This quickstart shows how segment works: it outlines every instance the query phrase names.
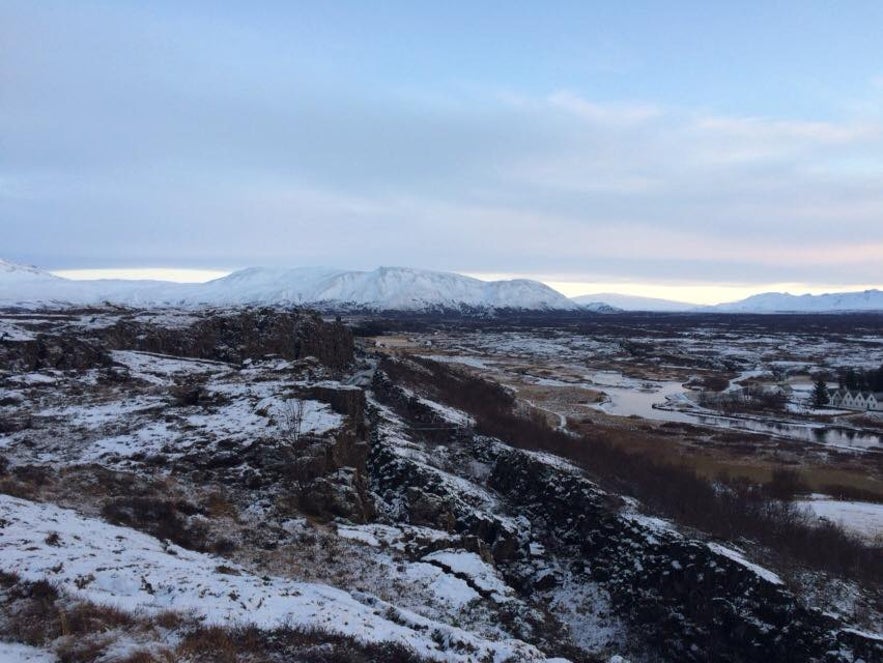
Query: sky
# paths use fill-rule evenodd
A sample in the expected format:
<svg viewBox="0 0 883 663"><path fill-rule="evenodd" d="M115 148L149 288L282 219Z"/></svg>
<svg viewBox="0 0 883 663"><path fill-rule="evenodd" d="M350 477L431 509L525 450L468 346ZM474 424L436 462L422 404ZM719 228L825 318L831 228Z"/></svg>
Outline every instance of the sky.
<svg viewBox="0 0 883 663"><path fill-rule="evenodd" d="M614 291L709 303L769 290L816 292L883 287L883 2L871 1L655 2L306 2L0 0L0 257L72 275L106 273L85 270L163 270L175 280L201 278L248 266L330 266L352 269L397 265L491 276L539 278L570 295Z"/></svg>

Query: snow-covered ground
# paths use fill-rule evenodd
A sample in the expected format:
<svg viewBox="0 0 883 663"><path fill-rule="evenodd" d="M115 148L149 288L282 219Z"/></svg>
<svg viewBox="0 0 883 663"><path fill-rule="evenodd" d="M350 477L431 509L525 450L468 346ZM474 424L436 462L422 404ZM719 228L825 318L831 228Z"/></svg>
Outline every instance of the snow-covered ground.
<svg viewBox="0 0 883 663"><path fill-rule="evenodd" d="M450 569L455 574L469 579L472 585L484 592L494 595L494 601L499 602L504 600L513 593L512 591L493 569L475 553L459 550L446 550L432 553L422 558L427 562L440 565L446 569Z"/></svg>
<svg viewBox="0 0 883 663"><path fill-rule="evenodd" d="M4 663L55 663L59 660L55 655L50 652L20 643L0 642L0 660Z"/></svg>
<svg viewBox="0 0 883 663"><path fill-rule="evenodd" d="M246 446L262 436L284 440L300 434L327 434L343 425L343 417L319 401L295 398L291 390L293 382L286 366L279 370L235 369L224 363L180 358L134 351L112 352L113 359L128 370L128 377L142 384L95 388L97 378L93 371L78 375L23 374L0 389L0 396L27 404L29 417L37 424L32 430L0 435L0 449L17 450L20 438L30 439L29 453L39 449L42 462L99 462L109 466L137 455L164 453L172 456L221 441ZM201 385L207 402L202 406L169 407L173 401L172 388L178 384L186 384L195 379ZM58 385L58 390L43 389L38 395L28 390L44 384Z"/></svg>
<svg viewBox="0 0 883 663"><path fill-rule="evenodd" d="M455 355L427 355L427 358L442 363L453 363L468 366L475 368L484 369L488 368L488 362L480 357Z"/></svg>
<svg viewBox="0 0 883 663"><path fill-rule="evenodd" d="M427 437L407 413L397 414L399 401L366 391L373 454L380 447L384 456L361 471L378 519L364 524L362 513L317 517L292 496L297 487L287 476L292 429L324 438L332 452L365 442L355 422L314 398L324 390L352 391L355 380L370 390L375 363L365 360L350 372L328 370L315 362L265 358L235 364L116 349L111 354L115 366L71 371L52 370L4 374L0 386L0 415L11 419L0 435L0 456L8 466L1 478L34 502L5 496L0 503L0 568L33 579L48 577L64 594L146 615L169 609L194 615L206 624L256 623L263 629L285 624L334 629L366 641L407 642L432 659L459 660L485 652L497 659L540 660L538 651L514 640L519 637L547 651L578 646L594 657L626 651L630 630L605 587L549 538L545 519L532 520L491 482L501 444L477 435L469 446L458 435ZM622 351L616 339L560 333L497 332L442 338L430 351L480 370L516 370L523 390L619 389L649 395L665 381L664 370L644 381L610 360ZM224 550L216 556L188 550L93 518L123 504L130 491L178 508L187 527L208 529L203 540L183 544L199 550ZM618 515L642 542L652 546L681 536L674 524L639 513L635 504ZM400 394L446 422L439 429L473 426L467 413L434 401L435 392L414 382ZM25 338L55 324L48 313L28 316L10 313L8 329ZM105 329L115 314L76 312L58 324L81 330ZM564 477L582 476L582 470L548 453L524 452ZM775 583L779 578L733 548L710 548ZM168 311L132 314L138 319L158 319L171 328L198 314ZM53 658L45 652L11 648L8 656ZM348 393L331 400L340 411L356 399ZM755 362L759 351L744 346L732 349ZM101 479L109 477L121 484L105 492ZM151 532L151 522L119 519ZM660 342L691 344L694 340L670 338ZM354 477L348 466L334 471ZM741 378L761 369L743 368Z"/></svg>
<svg viewBox="0 0 883 663"><path fill-rule="evenodd" d="M817 517L839 524L846 529L856 533L871 541L883 541L883 504L855 501L843 501L831 499L820 498L815 499L795 501L796 505L806 508Z"/></svg>
<svg viewBox="0 0 883 663"><path fill-rule="evenodd" d="M253 624L265 630L286 626L307 626L340 633L368 642L396 642L414 649L418 654L434 660L454 661L469 660L470 652L500 660L512 657L526 661L544 659L534 648L518 641L491 642L464 631L395 607L367 594L349 593L326 585L298 582L279 577L255 576L238 564L162 542L146 534L83 517L70 510L0 494L0 519L4 523L0 543L0 568L32 581L48 578L66 594L126 611L154 614L169 610L196 615L208 624Z"/></svg>

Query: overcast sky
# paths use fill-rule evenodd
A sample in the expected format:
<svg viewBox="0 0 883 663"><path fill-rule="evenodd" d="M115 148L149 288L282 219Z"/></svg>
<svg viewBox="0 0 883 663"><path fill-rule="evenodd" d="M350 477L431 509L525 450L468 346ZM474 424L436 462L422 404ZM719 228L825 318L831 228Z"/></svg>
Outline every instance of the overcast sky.
<svg viewBox="0 0 883 663"><path fill-rule="evenodd" d="M168 2L0 0L0 257L52 269L176 267L227 270L251 265L366 267L402 265L479 274L518 275L596 286L731 286L753 291L788 283L798 290L883 286L883 4L878 0L834 2L391 2Z"/></svg>

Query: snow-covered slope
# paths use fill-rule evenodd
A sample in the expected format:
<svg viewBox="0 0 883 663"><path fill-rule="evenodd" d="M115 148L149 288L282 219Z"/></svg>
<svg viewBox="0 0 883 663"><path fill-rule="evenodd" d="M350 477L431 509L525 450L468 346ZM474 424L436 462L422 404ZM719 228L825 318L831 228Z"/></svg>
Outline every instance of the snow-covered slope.
<svg viewBox="0 0 883 663"><path fill-rule="evenodd" d="M755 295L739 301L717 305L709 309L724 312L754 312L761 313L784 312L807 312L866 311L883 311L883 291L874 289L861 292L830 293L819 295L792 295L788 293L766 293Z"/></svg>
<svg viewBox="0 0 883 663"><path fill-rule="evenodd" d="M580 296L572 298L573 301L585 307L591 307L603 304L624 311L639 311L670 312L687 311L696 307L692 304L664 299L610 293L601 293Z"/></svg>
<svg viewBox="0 0 883 663"><path fill-rule="evenodd" d="M25 283L55 281L61 281L62 279L33 266L19 264L0 259L0 283Z"/></svg>
<svg viewBox="0 0 883 663"><path fill-rule="evenodd" d="M599 313L614 313L621 312L625 309L613 306L601 300L597 300L587 297L582 299L582 301L576 302L575 298L571 300L574 301L579 305L582 310Z"/></svg>
<svg viewBox="0 0 883 663"><path fill-rule="evenodd" d="M324 584L300 582L281 577L257 576L232 562L219 567L219 558L178 547L143 533L105 523L56 506L0 495L0 516L4 525L4 536L0 543L0 565L33 582L52 576L54 584L72 596L127 611L151 614L173 611L198 615L209 625L253 624L266 631L285 626L332 627L336 632L367 642L394 642L407 646L424 659L450 662L475 660L465 652L487 660L546 661L546 657L533 647L517 640L493 641L394 607L362 592L350 593ZM437 641L456 641L463 652L444 650ZM395 622L383 615L396 615Z"/></svg>
<svg viewBox="0 0 883 663"><path fill-rule="evenodd" d="M368 272L327 269L299 269L283 270L255 268L240 271L208 283L188 294L188 299L197 303L213 304L230 303L275 303L320 304L341 307L397 310L456 309L463 308L572 309L576 308L566 297L539 282L523 280L488 282L452 273L393 267L383 267Z"/></svg>
<svg viewBox="0 0 883 663"><path fill-rule="evenodd" d="M10 264L9 278L5 271L0 271L0 305L59 304L98 304L199 306L204 305L308 305L336 309L404 310L471 309L573 310L580 308L560 293L537 281L521 280L487 282L457 274L407 268L383 267L368 272L321 268L277 269L249 268L203 284L180 284L150 281L72 281L34 270L33 277L23 278L25 268Z"/></svg>

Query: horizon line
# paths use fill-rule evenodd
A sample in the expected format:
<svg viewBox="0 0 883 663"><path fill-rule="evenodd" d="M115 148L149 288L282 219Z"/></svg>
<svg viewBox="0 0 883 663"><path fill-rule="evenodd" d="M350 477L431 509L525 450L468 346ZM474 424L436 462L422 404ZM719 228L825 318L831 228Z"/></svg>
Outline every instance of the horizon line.
<svg viewBox="0 0 883 663"><path fill-rule="evenodd" d="M863 284L833 285L829 284L817 285L798 282L774 282L759 284L707 283L700 282L671 284L662 284L648 280L637 279L626 281L568 279L559 274L554 276L521 273L453 272L484 281L523 279L538 281L569 298L605 295L650 298L691 306L704 306L736 302L751 296L773 292L800 296L839 293L863 292L869 290L883 289L883 286ZM48 270L53 275L73 280L84 281L114 279L133 281L146 280L198 284L224 277L238 270L176 267L138 267L134 268L88 268Z"/></svg>

